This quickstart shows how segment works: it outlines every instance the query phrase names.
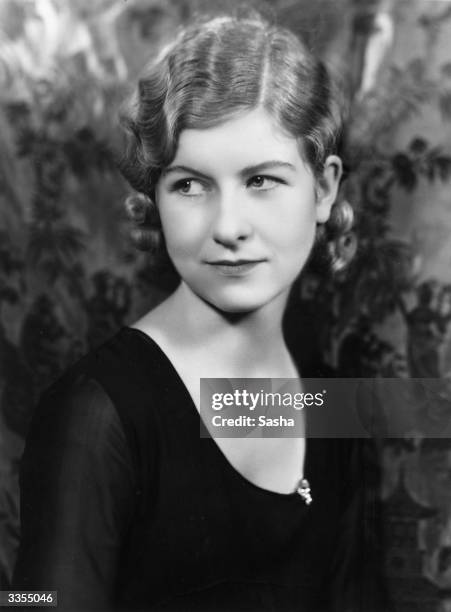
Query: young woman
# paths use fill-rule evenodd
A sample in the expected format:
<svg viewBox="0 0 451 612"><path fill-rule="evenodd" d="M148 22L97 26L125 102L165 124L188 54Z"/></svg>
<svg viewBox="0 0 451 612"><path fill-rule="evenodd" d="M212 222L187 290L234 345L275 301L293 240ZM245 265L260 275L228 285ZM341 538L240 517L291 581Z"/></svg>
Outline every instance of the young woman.
<svg viewBox="0 0 451 612"><path fill-rule="evenodd" d="M289 292L309 257L318 236L338 235L349 229L350 211L344 204L334 204L343 167L337 154L342 126L339 109L327 71L291 32L257 18L239 19L224 16L185 29L155 60L139 84L134 108L126 120L131 139L123 172L138 194L128 200L128 211L136 225L132 235L140 247L167 255L180 278L179 286L162 304L82 360L46 393L34 418L22 465L22 539L13 588L57 590L59 607L86 611L104 608L159 610L304 610L377 610L375 592L369 592L364 571L375 575L364 514L364 475L359 445L344 440L293 438L199 438L199 378L292 378L316 375L308 365L308 346L288 349L282 323ZM327 252L339 257L331 241Z"/></svg>

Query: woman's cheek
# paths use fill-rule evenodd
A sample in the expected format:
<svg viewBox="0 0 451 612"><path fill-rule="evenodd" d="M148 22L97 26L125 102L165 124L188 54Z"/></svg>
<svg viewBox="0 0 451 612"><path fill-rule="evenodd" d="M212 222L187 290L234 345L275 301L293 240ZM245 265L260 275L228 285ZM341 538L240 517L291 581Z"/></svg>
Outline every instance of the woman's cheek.
<svg viewBox="0 0 451 612"><path fill-rule="evenodd" d="M189 224L178 223L176 228L173 228L170 232L164 233L166 241L166 247L171 258L177 260L185 260L194 256L199 255L202 245L202 241L198 233L194 233L192 226L190 229Z"/></svg>
<svg viewBox="0 0 451 612"><path fill-rule="evenodd" d="M209 235L209 226L208 219L192 210L190 213L186 212L172 212L162 218L163 231L168 251L171 255L171 251L174 257L178 257L198 253L208 239Z"/></svg>

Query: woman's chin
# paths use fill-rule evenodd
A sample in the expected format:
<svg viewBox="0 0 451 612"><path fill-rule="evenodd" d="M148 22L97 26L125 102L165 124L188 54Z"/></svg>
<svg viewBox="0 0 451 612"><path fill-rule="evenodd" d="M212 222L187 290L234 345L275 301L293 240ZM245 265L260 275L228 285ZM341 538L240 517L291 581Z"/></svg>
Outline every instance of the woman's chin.
<svg viewBox="0 0 451 612"><path fill-rule="evenodd" d="M200 296L205 302L221 313L233 315L247 315L255 313L274 301L281 294L269 295L257 295L253 293L238 295L224 295L216 296L210 295Z"/></svg>

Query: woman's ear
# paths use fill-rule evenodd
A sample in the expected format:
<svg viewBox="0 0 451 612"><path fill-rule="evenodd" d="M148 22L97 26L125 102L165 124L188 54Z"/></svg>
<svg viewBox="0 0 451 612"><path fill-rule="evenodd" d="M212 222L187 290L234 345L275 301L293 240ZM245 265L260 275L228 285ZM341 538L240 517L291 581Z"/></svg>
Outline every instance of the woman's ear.
<svg viewBox="0 0 451 612"><path fill-rule="evenodd" d="M316 213L317 223L325 223L329 218L331 210L337 196L339 185L343 170L341 159L335 155L330 155L326 159L321 177L317 181L317 190Z"/></svg>

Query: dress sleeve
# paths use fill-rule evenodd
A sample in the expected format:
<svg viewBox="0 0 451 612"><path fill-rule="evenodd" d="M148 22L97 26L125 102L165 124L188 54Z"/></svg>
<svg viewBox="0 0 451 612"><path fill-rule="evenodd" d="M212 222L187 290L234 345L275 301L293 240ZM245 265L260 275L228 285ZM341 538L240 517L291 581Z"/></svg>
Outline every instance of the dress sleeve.
<svg viewBox="0 0 451 612"><path fill-rule="evenodd" d="M82 376L68 388L48 392L40 402L33 419L21 465L20 482L21 542L11 588L18 590L57 590L58 609L78 611L108 609L113 599L120 549L134 509L136 482L129 446L118 414L110 398L96 380Z"/></svg>
<svg viewBox="0 0 451 612"><path fill-rule="evenodd" d="M371 439L341 440L344 449L341 471L344 484L342 494L342 508L338 541L332 566L331 579L331 612L387 612L389 605L386 581L384 573L384 540L382 508L380 498L380 468L376 444Z"/></svg>

